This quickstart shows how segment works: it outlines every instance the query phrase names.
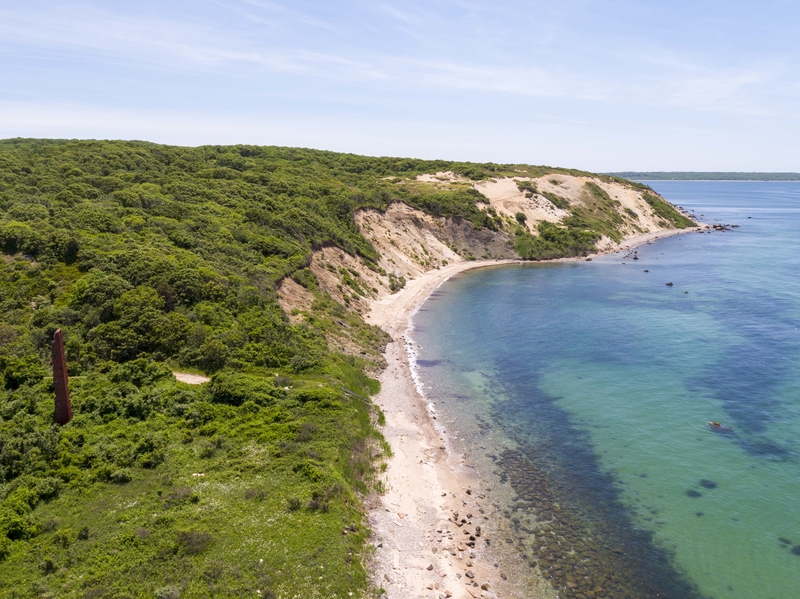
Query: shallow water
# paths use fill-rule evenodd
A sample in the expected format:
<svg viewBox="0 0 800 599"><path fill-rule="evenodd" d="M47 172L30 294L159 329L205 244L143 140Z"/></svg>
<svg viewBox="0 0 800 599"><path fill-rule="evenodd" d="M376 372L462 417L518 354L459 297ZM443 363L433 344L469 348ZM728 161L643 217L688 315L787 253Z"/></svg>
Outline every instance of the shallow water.
<svg viewBox="0 0 800 599"><path fill-rule="evenodd" d="M787 598L800 596L800 282L800 183L694 182L655 182L650 185L673 202L702 215L702 221L740 224L733 232L679 235L636 248L638 261L618 254L586 262L492 268L465 273L445 283L414 317L413 339L419 344L417 373L456 446L490 484L510 527L497 538L567 597L646 597ZM724 435L709 429L707 421L719 421L733 431Z"/></svg>

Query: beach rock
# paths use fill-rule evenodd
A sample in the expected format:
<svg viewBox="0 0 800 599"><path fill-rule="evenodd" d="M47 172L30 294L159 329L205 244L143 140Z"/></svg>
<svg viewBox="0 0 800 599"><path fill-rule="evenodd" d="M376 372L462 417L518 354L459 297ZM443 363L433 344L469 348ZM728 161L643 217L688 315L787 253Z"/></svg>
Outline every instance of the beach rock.
<svg viewBox="0 0 800 599"><path fill-rule="evenodd" d="M474 574L471 570L467 570L465 574L466 577L470 579L474 579Z"/></svg>
<svg viewBox="0 0 800 599"><path fill-rule="evenodd" d="M429 564L426 568L426 570L431 571L435 568L434 567L433 564Z"/></svg>
<svg viewBox="0 0 800 599"><path fill-rule="evenodd" d="M481 585L480 588L485 591L488 591L489 589L490 588L488 583L485 583Z"/></svg>

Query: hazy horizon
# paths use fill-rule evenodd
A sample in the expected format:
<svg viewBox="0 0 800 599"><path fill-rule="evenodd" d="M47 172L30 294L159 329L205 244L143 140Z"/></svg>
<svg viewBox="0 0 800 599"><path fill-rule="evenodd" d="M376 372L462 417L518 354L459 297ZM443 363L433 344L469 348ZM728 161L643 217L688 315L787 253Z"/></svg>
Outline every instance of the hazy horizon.
<svg viewBox="0 0 800 599"><path fill-rule="evenodd" d="M151 0L106 4L93 0L77 3L36 0L0 10L0 75L0 137L135 139L180 145L243 144L298 146L362 154L554 165L597 171L683 171L780 172L800 170L795 141L800 133L800 62L795 41L800 22L790 3L774 0L755 6L745 2L673 3L667 6L629 1L606 4L583 1L559 3L504 1L488 4L464 0L367 3L359 0L336 3L245 0L161 4Z"/></svg>

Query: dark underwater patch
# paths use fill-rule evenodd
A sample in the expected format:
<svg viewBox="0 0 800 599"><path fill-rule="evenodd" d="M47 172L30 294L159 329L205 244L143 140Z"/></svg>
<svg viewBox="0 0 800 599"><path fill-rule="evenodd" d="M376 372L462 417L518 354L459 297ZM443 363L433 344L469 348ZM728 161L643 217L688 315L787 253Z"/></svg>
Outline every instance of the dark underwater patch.
<svg viewBox="0 0 800 599"><path fill-rule="evenodd" d="M540 528L531 530L518 527L513 542L525 549L522 555L532 569L537 569L565 599L594 596L594 589L602 588L604 597L668 598L697 599L704 597L693 583L676 568L671 552L653 544L653 532L633 526L631 515L619 500L619 491L613 477L602 473L586 433L572 427L567 414L555 405L554 400L533 385L509 391L505 397L518 398L505 401L492 415L494 421L520 444L518 449L505 451L496 462L502 482L507 481L518 495L517 501L507 508L507 516L521 520L527 513L535 516Z"/></svg>
<svg viewBox="0 0 800 599"><path fill-rule="evenodd" d="M437 366L444 363L444 360L431 360L417 359L416 362L417 365L423 367L430 367Z"/></svg>

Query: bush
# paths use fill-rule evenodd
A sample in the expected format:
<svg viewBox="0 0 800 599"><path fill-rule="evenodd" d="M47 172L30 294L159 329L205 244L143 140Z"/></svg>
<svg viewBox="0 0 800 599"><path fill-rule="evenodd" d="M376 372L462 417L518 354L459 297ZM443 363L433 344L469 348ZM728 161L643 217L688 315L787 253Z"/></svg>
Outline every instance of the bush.
<svg viewBox="0 0 800 599"><path fill-rule="evenodd" d="M109 482L116 484L122 484L130 482L132 478L130 471L126 469L120 469L113 472L109 477Z"/></svg>
<svg viewBox="0 0 800 599"><path fill-rule="evenodd" d="M282 389L276 389L272 379L256 377L251 375L224 372L212 376L210 385L212 402L238 406L249 400L263 406L270 405L278 398L286 396Z"/></svg>
<svg viewBox="0 0 800 599"><path fill-rule="evenodd" d="M76 533L72 529L68 528L64 528L57 530L53 537L53 542L57 545L64 549L66 549L76 541L77 537Z"/></svg>
<svg viewBox="0 0 800 599"><path fill-rule="evenodd" d="M180 599L181 592L179 588L174 586L167 586L156 589L155 594L156 599Z"/></svg>
<svg viewBox="0 0 800 599"><path fill-rule="evenodd" d="M0 534L0 562L4 561L11 553L12 546L12 542L9 538L5 536Z"/></svg>
<svg viewBox="0 0 800 599"><path fill-rule="evenodd" d="M188 555L198 555L206 550L212 541L212 535L206 532L192 531L180 532L177 537L177 543L181 551Z"/></svg>

